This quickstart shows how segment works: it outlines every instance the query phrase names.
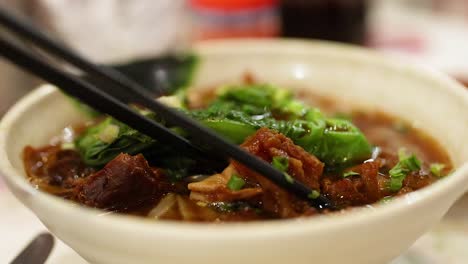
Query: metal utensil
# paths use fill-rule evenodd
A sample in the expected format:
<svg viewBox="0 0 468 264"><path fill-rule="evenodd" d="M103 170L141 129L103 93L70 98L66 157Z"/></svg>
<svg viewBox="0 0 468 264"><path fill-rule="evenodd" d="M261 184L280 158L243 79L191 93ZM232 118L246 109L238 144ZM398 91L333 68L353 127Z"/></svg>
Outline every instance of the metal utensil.
<svg viewBox="0 0 468 264"><path fill-rule="evenodd" d="M54 239L52 235L48 233L41 233L34 238L9 264L43 264L47 259L54 245Z"/></svg>

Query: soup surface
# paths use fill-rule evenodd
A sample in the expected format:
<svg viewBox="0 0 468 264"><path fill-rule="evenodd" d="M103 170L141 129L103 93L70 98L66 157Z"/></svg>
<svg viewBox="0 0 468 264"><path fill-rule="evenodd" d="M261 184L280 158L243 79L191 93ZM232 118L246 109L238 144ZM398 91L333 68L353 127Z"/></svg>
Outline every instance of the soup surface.
<svg viewBox="0 0 468 264"><path fill-rule="evenodd" d="M322 196L329 199L341 210L353 207L388 201L395 197L427 186L448 174L452 167L446 152L431 138L409 124L380 112L364 112L309 93L305 89L294 93L271 85L254 83L249 79L244 84L225 86L202 93L180 94L167 99L187 114L284 172L285 179L291 182L300 181L313 190L310 199ZM150 218L192 221L243 221L313 216L331 211L315 209L308 201L302 200L285 191L267 179L237 162L215 163L206 157L190 157L109 117L95 114L94 122L66 127L62 136L52 139L49 145L36 148L29 146L24 149L24 163L27 174L32 184L45 191L80 204L113 212L145 216ZM135 106L143 114L161 122L155 114ZM173 130L190 139L190 135L175 126Z"/></svg>

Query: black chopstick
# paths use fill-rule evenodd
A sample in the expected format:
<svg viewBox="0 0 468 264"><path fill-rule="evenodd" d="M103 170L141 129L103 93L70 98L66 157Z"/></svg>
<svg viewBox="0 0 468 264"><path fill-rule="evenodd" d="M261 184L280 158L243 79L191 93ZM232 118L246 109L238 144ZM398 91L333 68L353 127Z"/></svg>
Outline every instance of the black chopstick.
<svg viewBox="0 0 468 264"><path fill-rule="evenodd" d="M129 84L111 71L99 71L99 79L104 80L122 88L127 88L126 99L121 99L122 94L116 98L97 87L89 84L44 62L37 56L2 39L0 43L0 53L12 62L25 69L56 85L69 94L81 100L97 110L110 115L143 133L158 139L168 140L168 142L198 153L201 149L195 148L186 140L172 133L168 129L154 121L140 115L124 104L130 102L139 104L153 111L169 124L179 127L190 133L192 137L202 144L206 144L223 158L232 158L261 174L288 191L303 199L308 201L317 208L321 209L334 207L328 199L321 195L317 198L311 199L312 190L298 181L290 182L285 178L283 173L275 169L271 165L257 157L248 153L238 146L230 143L220 136L197 122L189 118L179 111L170 108L150 98L146 92L135 83ZM55 55L64 61L69 63L86 73L95 77L98 67L64 48L58 51L53 47L59 44L49 45L43 45L49 43L48 39L42 38L40 47L47 52ZM37 39L29 37L32 30L36 37L42 35L31 26L26 30L17 30L24 29L21 23L16 23L17 19L11 16L4 16L5 12L0 12L0 24L4 25L7 29L14 28L13 32L22 31L22 37L27 37L35 44ZM69 54L63 57L64 53Z"/></svg>
<svg viewBox="0 0 468 264"><path fill-rule="evenodd" d="M0 52L2 56L8 59L15 64L48 81L60 87L61 90L74 97L79 98L98 111L109 114L124 123L129 124L134 128L143 133L150 135L160 140L174 145L181 151L191 156L206 155L203 151L195 147L186 139L174 133L164 126L153 120L140 114L133 109L91 85L69 74L55 68L44 62L34 54L17 47L0 37Z"/></svg>

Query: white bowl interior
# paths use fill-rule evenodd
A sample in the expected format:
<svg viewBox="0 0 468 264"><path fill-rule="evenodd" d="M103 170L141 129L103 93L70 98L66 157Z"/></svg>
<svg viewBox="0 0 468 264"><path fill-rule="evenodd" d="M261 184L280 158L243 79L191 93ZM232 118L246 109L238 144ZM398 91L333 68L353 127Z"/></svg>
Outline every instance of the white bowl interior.
<svg viewBox="0 0 468 264"><path fill-rule="evenodd" d="M296 263L308 263L312 259L329 263L342 263L351 256L359 263L374 263L389 260L407 247L430 226L440 219L457 197L461 195L468 182L468 147L468 93L459 85L441 74L396 61L387 60L369 52L337 45L296 41L223 41L202 45L197 49L203 57L195 79L195 87L204 87L238 80L247 69L259 79L291 88L307 88L324 95L332 96L366 109L379 109L412 122L437 139L447 150L452 160L459 170L445 180L374 210L358 210L343 216L319 217L298 222L288 221L234 225L212 226L166 222L155 223L123 216L96 217L96 211L74 206L57 198L36 191L25 181L21 155L22 149L27 145L39 146L47 143L51 136L58 134L62 128L84 118L67 99L50 86L40 88L24 99L5 117L0 127L0 162L8 183L14 192L52 231L89 260L98 262L127 263L130 259L136 263L150 263L157 257L161 262L180 263L189 260L193 263L204 263L228 256L232 247L246 251L232 260L226 259L226 263L249 263L260 262L283 263L295 256ZM393 245L370 253L366 249L374 244L383 242ZM326 242L334 243L335 255L317 253L327 251ZM205 254L202 247L217 247L217 253ZM289 243L293 249L284 254L284 245L279 238ZM196 257L177 255L178 250ZM88 230L79 230L79 225L88 225ZM94 245L101 250L93 250ZM400 232L397 237L395 230Z"/></svg>

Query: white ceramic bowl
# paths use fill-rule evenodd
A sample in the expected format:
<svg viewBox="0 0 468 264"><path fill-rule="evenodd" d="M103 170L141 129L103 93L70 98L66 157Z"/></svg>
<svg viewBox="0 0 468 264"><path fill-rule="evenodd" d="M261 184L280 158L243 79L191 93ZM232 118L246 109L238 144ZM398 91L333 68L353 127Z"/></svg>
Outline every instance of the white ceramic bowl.
<svg viewBox="0 0 468 264"><path fill-rule="evenodd" d="M329 43L279 40L240 40L213 42L200 45L197 49L202 59L195 81L195 86L200 87L235 80L248 69L260 79L285 86L309 88L320 94L333 96L369 109L379 109L401 117L414 123L439 140L446 148L457 169L452 175L428 187L397 199L386 205L356 210L340 215L314 217L309 219L215 225L157 221L118 215L101 215L101 211L85 208L36 190L26 181L21 158L23 146L44 144L68 124L83 118L53 86L42 86L17 103L4 118L0 127L0 165L8 185L16 196L33 211L51 231L91 263L225 263L297 263L384 263L396 257L441 218L468 186L468 93L457 83L439 73L380 56L369 51Z"/></svg>

